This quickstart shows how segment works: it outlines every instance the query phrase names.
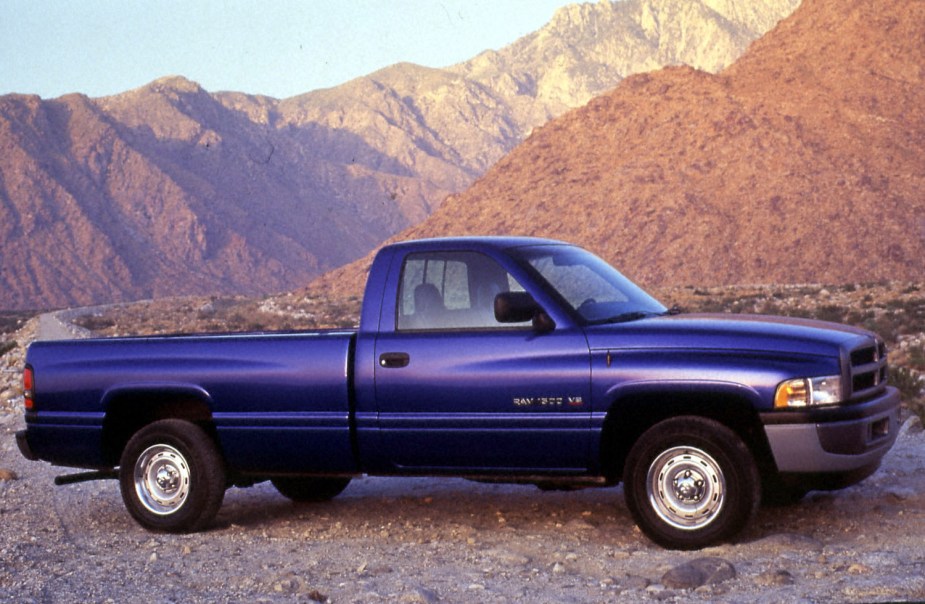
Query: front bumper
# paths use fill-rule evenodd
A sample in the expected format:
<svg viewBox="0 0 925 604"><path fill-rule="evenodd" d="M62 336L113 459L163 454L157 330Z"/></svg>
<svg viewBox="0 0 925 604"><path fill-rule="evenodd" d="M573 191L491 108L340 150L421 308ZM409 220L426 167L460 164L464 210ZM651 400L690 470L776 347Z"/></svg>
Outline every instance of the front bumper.
<svg viewBox="0 0 925 604"><path fill-rule="evenodd" d="M859 404L794 412L762 414L765 431L778 471L783 474L839 474L863 477L873 472L897 438L900 426L900 398L897 389L890 387L880 396Z"/></svg>
<svg viewBox="0 0 925 604"><path fill-rule="evenodd" d="M15 437L17 445L22 455L27 459L31 461L36 461L39 459L32 450L29 444L27 434L27 430L16 431Z"/></svg>

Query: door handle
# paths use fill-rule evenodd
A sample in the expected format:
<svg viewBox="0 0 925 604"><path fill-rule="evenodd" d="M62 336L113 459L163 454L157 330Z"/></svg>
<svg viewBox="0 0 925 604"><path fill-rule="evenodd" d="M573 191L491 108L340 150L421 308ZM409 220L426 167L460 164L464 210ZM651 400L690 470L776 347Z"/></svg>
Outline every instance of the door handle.
<svg viewBox="0 0 925 604"><path fill-rule="evenodd" d="M410 358L409 354L401 352L388 352L380 355L379 360L379 365L384 368L402 368L408 366L410 362Z"/></svg>

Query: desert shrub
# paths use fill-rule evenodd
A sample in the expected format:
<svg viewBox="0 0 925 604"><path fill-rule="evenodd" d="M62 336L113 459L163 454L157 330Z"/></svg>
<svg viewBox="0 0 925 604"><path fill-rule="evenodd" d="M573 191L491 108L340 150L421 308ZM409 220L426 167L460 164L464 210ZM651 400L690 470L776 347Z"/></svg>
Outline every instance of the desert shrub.
<svg viewBox="0 0 925 604"><path fill-rule="evenodd" d="M818 318L817 317L814 309L795 306L785 306L781 308L781 315L797 318L812 319Z"/></svg>
<svg viewBox="0 0 925 604"><path fill-rule="evenodd" d="M12 350L18 346L17 341L7 341L5 342L0 342L0 356L4 355Z"/></svg>
<svg viewBox="0 0 925 604"><path fill-rule="evenodd" d="M845 317L845 322L851 325L862 325L867 321L872 321L875 317L875 313L871 310L860 311L851 309Z"/></svg>
<svg viewBox="0 0 925 604"><path fill-rule="evenodd" d="M905 407L918 416L925 426L925 397L923 397L923 391L925 391L925 377L915 371L905 367L893 367L890 372L889 383L899 389Z"/></svg>
<svg viewBox="0 0 925 604"><path fill-rule="evenodd" d="M780 305L773 300L767 300L762 306L760 311L762 314L773 315L778 315L783 314L785 308Z"/></svg>
<svg viewBox="0 0 925 604"><path fill-rule="evenodd" d="M23 311L0 311L0 334L6 334L11 333L21 328L26 321L34 315L34 313Z"/></svg>
<svg viewBox="0 0 925 604"><path fill-rule="evenodd" d="M795 288L794 293L795 295L808 297L815 298L820 295L824 288L820 285L802 285Z"/></svg>
<svg viewBox="0 0 925 604"><path fill-rule="evenodd" d="M719 313L728 311L729 307L721 300L716 300L714 297L699 301L689 309L692 312Z"/></svg>
<svg viewBox="0 0 925 604"><path fill-rule="evenodd" d="M925 388L925 379L917 372L906 367L900 366L895 366L891 368L888 383L898 388L902 396L910 398L921 397Z"/></svg>
<svg viewBox="0 0 925 604"><path fill-rule="evenodd" d="M90 314L88 315L79 316L72 321L72 323L93 332L100 331L114 327L115 321L108 317Z"/></svg>
<svg viewBox="0 0 925 604"><path fill-rule="evenodd" d="M888 311L871 320L865 321L863 327L880 335L886 342L895 342L902 328L904 313L897 314L892 311Z"/></svg>
<svg viewBox="0 0 925 604"><path fill-rule="evenodd" d="M920 397L915 399L909 399L905 401L905 405L909 410L912 413L918 417L922 425L925 426L925 398Z"/></svg>
<svg viewBox="0 0 925 604"><path fill-rule="evenodd" d="M816 319L824 321L837 322L843 322L845 318L845 310L841 307L837 305L833 305L823 305L817 308L813 314Z"/></svg>
<svg viewBox="0 0 925 604"><path fill-rule="evenodd" d="M925 346L920 345L909 349L909 366L920 371L925 370Z"/></svg>

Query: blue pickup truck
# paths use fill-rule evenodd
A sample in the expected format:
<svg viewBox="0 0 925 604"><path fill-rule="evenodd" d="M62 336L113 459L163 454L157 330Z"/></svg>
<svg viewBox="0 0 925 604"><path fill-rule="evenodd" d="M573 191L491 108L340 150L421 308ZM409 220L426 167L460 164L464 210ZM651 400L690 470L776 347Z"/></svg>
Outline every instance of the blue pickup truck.
<svg viewBox="0 0 925 604"><path fill-rule="evenodd" d="M733 538L748 522L763 499L794 500L810 489L835 489L854 483L873 473L897 437L900 401L896 390L888 386L885 344L872 332L835 324L782 318L733 315L686 315L668 309L593 254L568 244L541 239L484 237L411 241L383 247L371 266L358 330L102 339L35 343L29 348L24 375L26 429L16 435L25 457L88 471L58 478L59 483L105 477L118 478L126 508L141 525L155 531L199 531L214 519L228 486L248 486L268 479L286 497L300 501L332 499L356 476L453 476L563 488L624 484L624 498L635 522L653 541L670 548L693 549Z"/></svg>

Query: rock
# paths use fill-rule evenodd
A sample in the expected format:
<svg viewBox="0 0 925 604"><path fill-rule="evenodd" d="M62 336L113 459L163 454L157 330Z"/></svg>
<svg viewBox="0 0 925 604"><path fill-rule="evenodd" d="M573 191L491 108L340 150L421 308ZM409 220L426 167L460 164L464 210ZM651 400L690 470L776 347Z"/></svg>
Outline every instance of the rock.
<svg viewBox="0 0 925 604"><path fill-rule="evenodd" d="M274 593L291 595L306 596L310 601L325 602L329 601L328 596L320 592L316 589L311 588L307 579L294 572L286 572L274 578L270 583L271 587Z"/></svg>
<svg viewBox="0 0 925 604"><path fill-rule="evenodd" d="M899 486L885 488L883 492L887 497L889 499L896 502L902 502L914 498L917 494L915 490L910 488L906 488Z"/></svg>
<svg viewBox="0 0 925 604"><path fill-rule="evenodd" d="M736 572L734 566L723 558L707 557L691 561L669 570L662 578L662 584L669 588L676 589L694 589L706 585L716 585L736 577Z"/></svg>
<svg viewBox="0 0 925 604"><path fill-rule="evenodd" d="M904 422L900 428L898 438L903 438L911 434L917 434L923 431L923 427L921 419L917 416L913 415Z"/></svg>
<svg viewBox="0 0 925 604"><path fill-rule="evenodd" d="M400 596L399 601L405 604L432 604L440 600L438 594L428 589L422 587L418 587L406 592Z"/></svg>
<svg viewBox="0 0 925 604"><path fill-rule="evenodd" d="M751 544L752 548L766 553L789 552L796 550L807 552L822 552L825 546L819 541L809 536L792 533L779 533L762 539Z"/></svg>
<svg viewBox="0 0 925 604"><path fill-rule="evenodd" d="M634 575L629 575L620 582L620 588L627 590L646 590L652 583L645 577Z"/></svg>
<svg viewBox="0 0 925 604"><path fill-rule="evenodd" d="M777 569L775 570L769 570L762 573L756 578L756 582L760 585L768 587L771 586L782 586L794 584L795 580L789 571L782 569Z"/></svg>
<svg viewBox="0 0 925 604"><path fill-rule="evenodd" d="M585 520L581 519L575 519L566 523L564 528L570 531L593 531L597 528Z"/></svg>
<svg viewBox="0 0 925 604"><path fill-rule="evenodd" d="M13 470L5 468L0 468L0 481L13 481L18 479L18 476Z"/></svg>
<svg viewBox="0 0 925 604"><path fill-rule="evenodd" d="M203 318L214 316L216 313L215 305L211 302L207 302L199 307L198 312L198 317Z"/></svg>
<svg viewBox="0 0 925 604"><path fill-rule="evenodd" d="M492 549L486 552L486 555L490 557L497 562L507 566L524 566L530 563L531 559L529 557L519 553L504 549Z"/></svg>
<svg viewBox="0 0 925 604"><path fill-rule="evenodd" d="M863 564L857 563L852 563L848 568L848 573L854 575L869 574L871 571L870 567Z"/></svg>

